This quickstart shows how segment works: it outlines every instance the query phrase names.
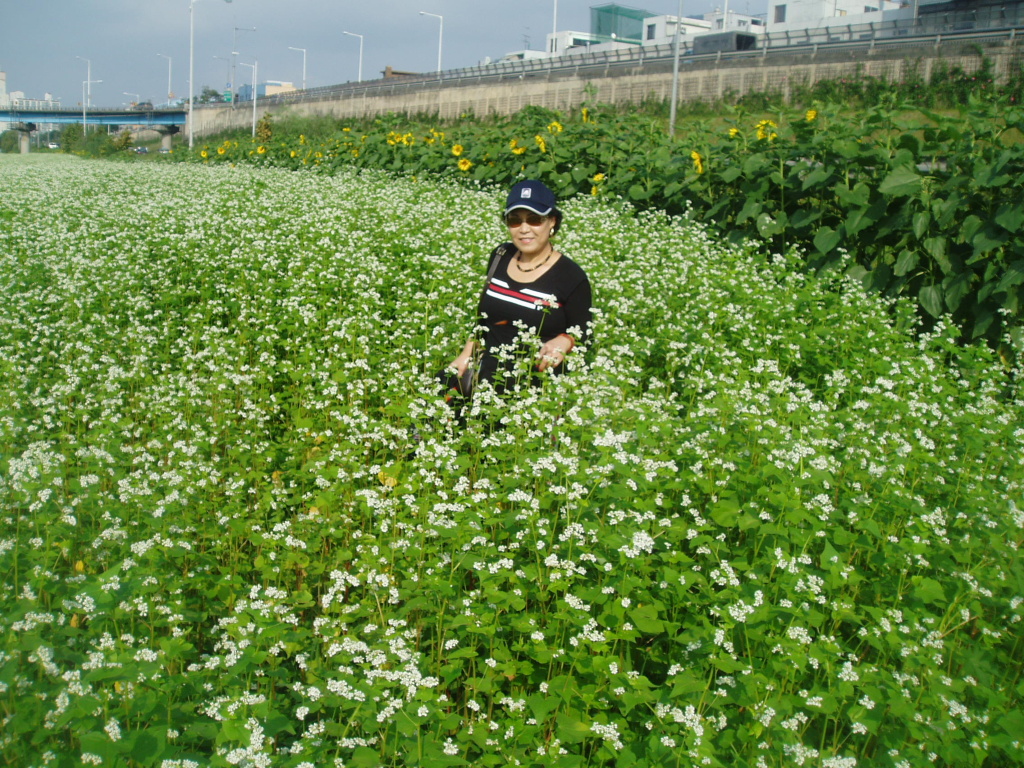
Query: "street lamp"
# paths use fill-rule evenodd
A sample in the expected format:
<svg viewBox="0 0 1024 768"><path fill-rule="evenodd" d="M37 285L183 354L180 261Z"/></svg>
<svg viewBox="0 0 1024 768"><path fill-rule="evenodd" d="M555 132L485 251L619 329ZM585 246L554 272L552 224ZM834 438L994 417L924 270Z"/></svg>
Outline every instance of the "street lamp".
<svg viewBox="0 0 1024 768"><path fill-rule="evenodd" d="M258 60L254 60L254 64L251 64L240 62L241 65L252 68L253 72L252 88L253 102L252 127L252 135L255 139L256 133L256 125L257 103L258 94L257 89Z"/></svg>
<svg viewBox="0 0 1024 768"><path fill-rule="evenodd" d="M74 57L87 63L87 78L85 82L87 86L87 97L83 97L83 105L87 103L87 99L91 101L91 61L83 57L77 55Z"/></svg>
<svg viewBox="0 0 1024 768"><path fill-rule="evenodd" d="M237 89L235 85L236 81L236 60L238 55L237 40L237 31L244 31L255 32L257 28L253 27L244 28L234 27L233 29L232 48L231 82L232 98L231 96L232 108L233 110L235 107Z"/></svg>
<svg viewBox="0 0 1024 768"><path fill-rule="evenodd" d="M189 5L190 33L189 56L189 88L188 111L188 123L189 149L193 149L194 135L193 102L194 93L194 7L196 0L190 0ZM223 0L229 3L233 0Z"/></svg>
<svg viewBox="0 0 1024 768"><path fill-rule="evenodd" d="M167 100L168 106L173 97L172 84L172 58L168 55L157 53L158 56L166 58L168 62L168 79Z"/></svg>
<svg viewBox="0 0 1024 768"><path fill-rule="evenodd" d="M300 48L288 46L289 50L300 52L303 54L302 84L302 90L306 90L306 58L307 50L304 48Z"/></svg>
<svg viewBox="0 0 1024 768"><path fill-rule="evenodd" d="M670 101L670 112L668 133L670 138L674 136L677 112L679 81L680 49L681 48L683 0L679 0L678 5L678 14L676 24L676 32L674 42L673 67L672 90Z"/></svg>
<svg viewBox="0 0 1024 768"><path fill-rule="evenodd" d="M123 95L134 96L135 98L134 104L137 105L141 102L141 98L140 94L136 94L128 92L123 92L122 91Z"/></svg>
<svg viewBox="0 0 1024 768"><path fill-rule="evenodd" d="M86 111L87 99L87 87L89 92L91 92L91 83L102 83L102 80L87 80L83 82L83 92L82 101L83 107L82 118L83 132L83 141L86 135L87 115Z"/></svg>
<svg viewBox="0 0 1024 768"><path fill-rule="evenodd" d="M443 33L443 16L437 14L421 11L418 14L438 18L440 23L438 55L437 71L440 75L442 68L442 55Z"/></svg>
<svg viewBox="0 0 1024 768"><path fill-rule="evenodd" d="M359 57L358 78L358 82L362 82L363 47L363 35L348 32L344 31L342 34L359 38Z"/></svg>

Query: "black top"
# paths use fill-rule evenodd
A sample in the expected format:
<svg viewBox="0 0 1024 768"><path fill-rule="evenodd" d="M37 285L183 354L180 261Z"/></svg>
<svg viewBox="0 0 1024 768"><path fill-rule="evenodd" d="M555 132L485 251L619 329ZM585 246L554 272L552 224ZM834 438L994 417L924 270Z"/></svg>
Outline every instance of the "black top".
<svg viewBox="0 0 1024 768"><path fill-rule="evenodd" d="M480 325L486 328L481 376L491 377L498 366L494 356L498 347L514 348L521 326L527 327L544 342L564 333L569 333L577 343L586 341L591 315L592 290L588 279L582 268L564 254L547 271L532 282L522 283L510 278L508 268L517 251L511 244L507 244L488 284L482 294L479 305ZM514 368L514 362L510 362L506 369Z"/></svg>

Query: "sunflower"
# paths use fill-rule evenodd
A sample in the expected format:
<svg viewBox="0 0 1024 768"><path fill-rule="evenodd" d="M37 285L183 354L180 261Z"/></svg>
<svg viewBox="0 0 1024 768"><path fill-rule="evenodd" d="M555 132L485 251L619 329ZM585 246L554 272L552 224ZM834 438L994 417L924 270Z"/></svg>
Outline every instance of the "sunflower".
<svg viewBox="0 0 1024 768"><path fill-rule="evenodd" d="M473 164L468 158L461 158L458 162L458 168L462 171L469 171Z"/></svg>
<svg viewBox="0 0 1024 768"><path fill-rule="evenodd" d="M762 140L766 139L769 141L773 140L778 137L776 132L770 130L777 127L776 123L770 120L765 119L760 121L756 126L757 132L757 139Z"/></svg>

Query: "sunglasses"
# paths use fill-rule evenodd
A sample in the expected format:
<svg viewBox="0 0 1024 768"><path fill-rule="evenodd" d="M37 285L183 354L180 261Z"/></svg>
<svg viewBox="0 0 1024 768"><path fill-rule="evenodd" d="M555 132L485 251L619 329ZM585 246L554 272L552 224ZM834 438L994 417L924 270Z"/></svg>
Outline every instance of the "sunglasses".
<svg viewBox="0 0 1024 768"><path fill-rule="evenodd" d="M531 212L512 212L504 215L504 222L508 227L513 228L521 226L524 221L530 226L536 227L542 225L550 217Z"/></svg>

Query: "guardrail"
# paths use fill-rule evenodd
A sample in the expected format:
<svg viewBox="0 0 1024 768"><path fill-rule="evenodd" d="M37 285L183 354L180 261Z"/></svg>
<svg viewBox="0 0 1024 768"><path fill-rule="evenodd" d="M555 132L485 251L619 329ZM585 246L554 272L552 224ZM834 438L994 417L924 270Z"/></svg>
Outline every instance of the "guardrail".
<svg viewBox="0 0 1024 768"><path fill-rule="evenodd" d="M742 64L754 59L841 51L911 48L957 42L998 43L1013 42L1024 30L1024 2L991 14L993 18L980 20L977 12L933 14L910 20L842 25L787 32L763 33L757 49L682 56L681 60L688 68L715 67L724 64ZM258 100L261 105L272 106L399 93L426 88L490 83L541 76L552 78L601 72L607 74L624 69L665 65L674 61L674 45L664 44L609 51L572 53L558 57L500 62L451 70L431 75L413 75L320 87L274 95ZM996 25L983 26L981 21L1000 22Z"/></svg>

